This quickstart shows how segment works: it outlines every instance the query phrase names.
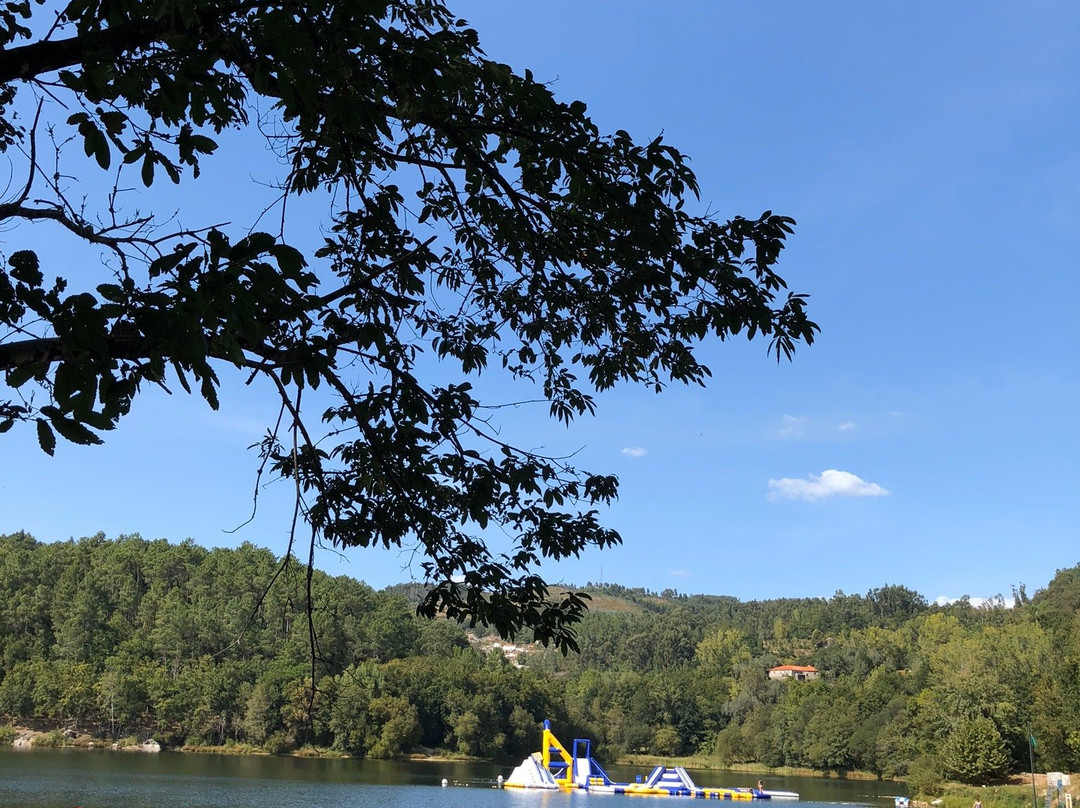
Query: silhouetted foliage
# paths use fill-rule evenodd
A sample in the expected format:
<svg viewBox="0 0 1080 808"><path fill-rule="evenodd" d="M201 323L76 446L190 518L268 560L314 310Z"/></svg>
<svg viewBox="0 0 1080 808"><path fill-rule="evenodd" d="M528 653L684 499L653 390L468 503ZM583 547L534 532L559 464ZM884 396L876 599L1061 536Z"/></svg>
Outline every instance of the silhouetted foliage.
<svg viewBox="0 0 1080 808"><path fill-rule="evenodd" d="M771 212L724 221L696 211L699 186L685 156L658 137L639 145L624 131L601 133L580 101L560 102L547 85L484 56L475 32L438 0L276 0L69 1L57 8L9 0L0 4L0 145L11 166L11 193L0 209L8 251L0 276L0 372L12 398L0 401L0 433L19 425L34 430L43 451L53 455L58 440L94 445L120 423L146 385L195 392L216 410L223 377L261 383L280 400L280 416L267 424L258 471L294 480L297 507L313 533L335 547L413 546L425 586L421 612L492 627L506 638L524 629L564 650L574 647L573 627L586 605L573 591L554 599L538 574L540 563L619 543L619 534L599 523L599 509L617 497L617 480L520 447L493 422L492 405L540 399L551 417L564 422L594 412L594 394L625 382L659 390L669 383L703 384L711 374L694 353L702 340L763 336L779 361L816 336L804 295L790 293L775 267L794 220ZM273 196L246 176L231 176L236 223L229 228L190 208L154 217L161 198L136 186L203 183L225 136L266 157ZM68 240L63 260L42 260L26 233L31 225L53 227ZM479 400L473 383L481 373L501 375L508 400ZM291 225L299 197L320 220ZM511 539L504 552L488 547L489 530ZM91 637L73 654L92 654L101 638Z"/></svg>

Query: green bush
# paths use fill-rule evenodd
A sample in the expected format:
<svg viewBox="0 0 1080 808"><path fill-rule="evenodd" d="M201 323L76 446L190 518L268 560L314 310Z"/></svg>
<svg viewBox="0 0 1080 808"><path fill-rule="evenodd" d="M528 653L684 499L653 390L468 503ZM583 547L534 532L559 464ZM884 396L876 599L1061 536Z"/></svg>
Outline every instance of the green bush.
<svg viewBox="0 0 1080 808"><path fill-rule="evenodd" d="M725 766L729 766L734 763L742 763L747 762L748 756L745 750L741 731L737 723L733 721L715 735L713 747L713 753L721 762Z"/></svg>
<svg viewBox="0 0 1080 808"><path fill-rule="evenodd" d="M961 782L972 784L980 784L1000 778L1008 769L1008 757L1003 738L992 720L984 716L978 716L969 720L961 722L949 733L941 749L942 761L947 773Z"/></svg>
<svg viewBox="0 0 1080 808"><path fill-rule="evenodd" d="M0 745L11 745L18 735L18 733L12 725L0 725Z"/></svg>
<svg viewBox="0 0 1080 808"><path fill-rule="evenodd" d="M63 733L59 730L54 730L36 737L33 740L32 745L36 747L49 748L57 748L64 745L65 737Z"/></svg>
<svg viewBox="0 0 1080 808"><path fill-rule="evenodd" d="M264 749L271 755L277 755L289 752L295 747L295 739L280 732L275 732L266 739L263 745Z"/></svg>
<svg viewBox="0 0 1080 808"><path fill-rule="evenodd" d="M681 740L678 733L674 728L668 727L661 727L654 734L651 746L651 753L658 756L670 757L678 754L681 750Z"/></svg>
<svg viewBox="0 0 1080 808"><path fill-rule="evenodd" d="M906 780L910 792L917 796L940 797L943 793L944 782L940 766L935 758L925 755L917 758L909 764Z"/></svg>

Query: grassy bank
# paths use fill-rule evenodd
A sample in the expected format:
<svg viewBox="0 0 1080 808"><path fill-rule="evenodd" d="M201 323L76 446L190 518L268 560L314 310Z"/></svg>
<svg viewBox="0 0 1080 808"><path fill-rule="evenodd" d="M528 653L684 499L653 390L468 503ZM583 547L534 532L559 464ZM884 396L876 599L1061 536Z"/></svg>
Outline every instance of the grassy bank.
<svg viewBox="0 0 1080 808"><path fill-rule="evenodd" d="M1046 804L1046 793L1047 779L1045 774L1036 774L1033 787L1030 773L1011 777L1007 783L982 786L973 786L950 782L944 783L936 795L916 795L917 805L927 808L972 808L977 799L984 808L1043 808ZM1074 774L1070 777L1072 784L1064 789L1060 801L1055 794L1051 804L1052 808L1063 808L1066 802L1064 795L1070 794L1074 805L1080 806L1080 776Z"/></svg>
<svg viewBox="0 0 1080 808"><path fill-rule="evenodd" d="M671 765L700 770L720 770L742 772L758 775L823 777L828 778L860 780L879 780L878 776L869 772L851 771L837 772L791 767L770 767L757 763L729 763L719 758L708 756L672 757L637 754L629 754L612 761L615 765L635 766L651 768L657 765Z"/></svg>
<svg viewBox="0 0 1080 808"><path fill-rule="evenodd" d="M1033 808L1033 797L1030 785L1004 785L979 787L950 784L945 787L945 792L940 798L940 803L933 803L939 808L972 808L976 800L980 800L983 808ZM1043 793L1038 793L1038 808L1044 806Z"/></svg>

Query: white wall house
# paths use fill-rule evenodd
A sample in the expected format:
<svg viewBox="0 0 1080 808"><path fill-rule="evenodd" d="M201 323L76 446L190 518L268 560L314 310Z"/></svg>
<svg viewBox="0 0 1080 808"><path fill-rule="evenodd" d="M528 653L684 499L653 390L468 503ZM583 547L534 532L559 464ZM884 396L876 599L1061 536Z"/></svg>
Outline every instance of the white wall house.
<svg viewBox="0 0 1080 808"><path fill-rule="evenodd" d="M800 681L818 679L820 675L819 671L815 668L811 666L784 665L772 668L768 672L769 679L776 679L793 678Z"/></svg>

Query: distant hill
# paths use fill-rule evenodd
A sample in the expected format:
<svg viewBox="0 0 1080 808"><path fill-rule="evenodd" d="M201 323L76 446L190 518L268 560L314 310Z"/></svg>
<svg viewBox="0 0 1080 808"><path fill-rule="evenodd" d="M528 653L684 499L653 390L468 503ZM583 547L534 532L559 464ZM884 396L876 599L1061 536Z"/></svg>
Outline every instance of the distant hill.
<svg viewBox="0 0 1080 808"><path fill-rule="evenodd" d="M983 783L1028 766L1028 738L1037 737L1036 766L1065 772L1080 770L1080 687L1080 566L1063 570L1030 597L1022 586L1011 609L1002 602L934 604L902 585L886 584L865 593L753 601L588 583L571 589L590 594L590 610L576 628L581 653L564 655L520 635L509 644L482 626L467 630L448 620L420 621L414 611L425 590L413 583L378 591L347 576L312 575L309 601L305 568L248 543L229 550L127 536L44 544L23 533L0 537L0 713L16 720L97 733L105 737L153 735L167 745L249 745L277 753L310 744L358 755L392 757L417 748L509 760L534 750L538 723L550 717L565 737L590 737L610 760L622 754L692 755L717 765L749 763L839 771L863 770L885 777L934 774ZM810 665L822 673L816 681L770 681L767 670L783 664Z"/></svg>

